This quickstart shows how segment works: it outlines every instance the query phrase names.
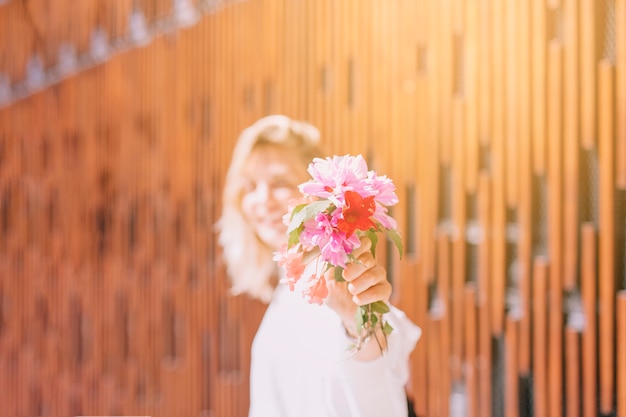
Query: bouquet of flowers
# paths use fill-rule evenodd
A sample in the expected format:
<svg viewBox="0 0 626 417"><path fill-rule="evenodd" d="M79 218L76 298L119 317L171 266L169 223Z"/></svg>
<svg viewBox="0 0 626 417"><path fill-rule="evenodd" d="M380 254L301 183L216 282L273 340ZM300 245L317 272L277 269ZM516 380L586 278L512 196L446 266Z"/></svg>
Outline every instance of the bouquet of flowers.
<svg viewBox="0 0 626 417"><path fill-rule="evenodd" d="M285 282L293 292L296 283L304 273L306 264L315 261L314 273L309 277L304 294L310 303L322 304L328 293L324 275L329 269L334 268L334 280L343 281L342 272L348 263L358 261L352 252L361 245L361 238L365 237L371 241L371 251L374 256L379 233L384 233L396 245L401 257L403 248L401 238L396 229L396 222L388 213L388 208L398 203L393 182L385 176L380 176L369 170L363 156L345 155L314 159L307 169L312 179L298 186L303 198L291 206L285 218L288 228L288 245L273 258L285 269ZM360 336L357 342L357 348L374 333L375 326L380 325L386 335L394 329L380 318L390 309L382 300L374 303L359 307L356 314L356 327Z"/></svg>

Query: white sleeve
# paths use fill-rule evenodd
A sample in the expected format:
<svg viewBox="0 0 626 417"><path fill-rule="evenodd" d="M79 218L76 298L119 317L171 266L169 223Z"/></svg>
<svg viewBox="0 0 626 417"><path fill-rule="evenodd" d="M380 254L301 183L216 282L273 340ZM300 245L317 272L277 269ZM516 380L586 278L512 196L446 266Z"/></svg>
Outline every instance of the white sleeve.
<svg viewBox="0 0 626 417"><path fill-rule="evenodd" d="M336 375L331 379L326 391L326 403L330 405L333 410L329 415L340 417L350 416L355 417L404 417L408 415L405 387L409 376L409 356L421 334L421 329L411 322L403 312L392 306L391 311L384 316L394 329L387 339L388 348L384 355L372 361L362 361L351 359L342 362L336 371Z"/></svg>

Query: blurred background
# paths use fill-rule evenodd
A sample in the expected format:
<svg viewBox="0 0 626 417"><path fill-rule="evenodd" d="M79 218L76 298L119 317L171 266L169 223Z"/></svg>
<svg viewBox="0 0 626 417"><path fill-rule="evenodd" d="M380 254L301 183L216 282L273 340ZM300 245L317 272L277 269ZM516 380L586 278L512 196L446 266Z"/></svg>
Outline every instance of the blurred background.
<svg viewBox="0 0 626 417"><path fill-rule="evenodd" d="M411 393L417 416L542 416L626 417L626 0L7 0L0 2L0 416L150 415L155 416L243 417L247 415L249 348L265 306L246 297L230 295L213 226L220 214L223 179L238 132L261 116L279 112L317 124L329 154L364 154L374 169L393 178L401 201L393 212L404 236L406 255L401 261L390 246L379 252L395 288L393 301L425 330L412 357Z"/></svg>

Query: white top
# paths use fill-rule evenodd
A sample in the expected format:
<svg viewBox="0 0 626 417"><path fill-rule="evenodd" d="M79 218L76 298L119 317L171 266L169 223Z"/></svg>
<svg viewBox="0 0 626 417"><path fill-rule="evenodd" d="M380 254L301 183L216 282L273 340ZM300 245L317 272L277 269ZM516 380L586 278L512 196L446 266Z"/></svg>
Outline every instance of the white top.
<svg viewBox="0 0 626 417"><path fill-rule="evenodd" d="M409 377L408 357L420 336L421 330L409 320L403 312L393 307L384 317L395 328L388 338L388 350L380 358L365 362L351 358L350 345L339 317L328 307L308 303L297 288L293 293L284 285L279 285L261 323L252 345L251 382L250 390L251 398L249 417L404 417L408 416L407 403L404 387Z"/></svg>

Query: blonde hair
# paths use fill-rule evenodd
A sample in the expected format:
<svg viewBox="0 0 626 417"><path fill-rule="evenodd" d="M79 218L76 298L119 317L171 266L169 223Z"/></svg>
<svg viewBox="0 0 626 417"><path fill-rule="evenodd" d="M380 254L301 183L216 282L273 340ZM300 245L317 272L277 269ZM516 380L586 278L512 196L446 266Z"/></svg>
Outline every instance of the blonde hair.
<svg viewBox="0 0 626 417"><path fill-rule="evenodd" d="M306 164L316 157L321 157L322 153L319 144L319 131L309 123L293 120L283 115L273 115L262 118L249 127L242 131L235 146L230 166L227 172L223 193L222 215L217 225L219 232L218 242L222 246L227 272L232 284L231 290L235 294L245 293L266 302L270 302L274 289L277 269L272 257L273 250L261 242L244 217L241 207L243 185L242 173L250 155L258 146L267 144L289 148L302 159L302 163Z"/></svg>

